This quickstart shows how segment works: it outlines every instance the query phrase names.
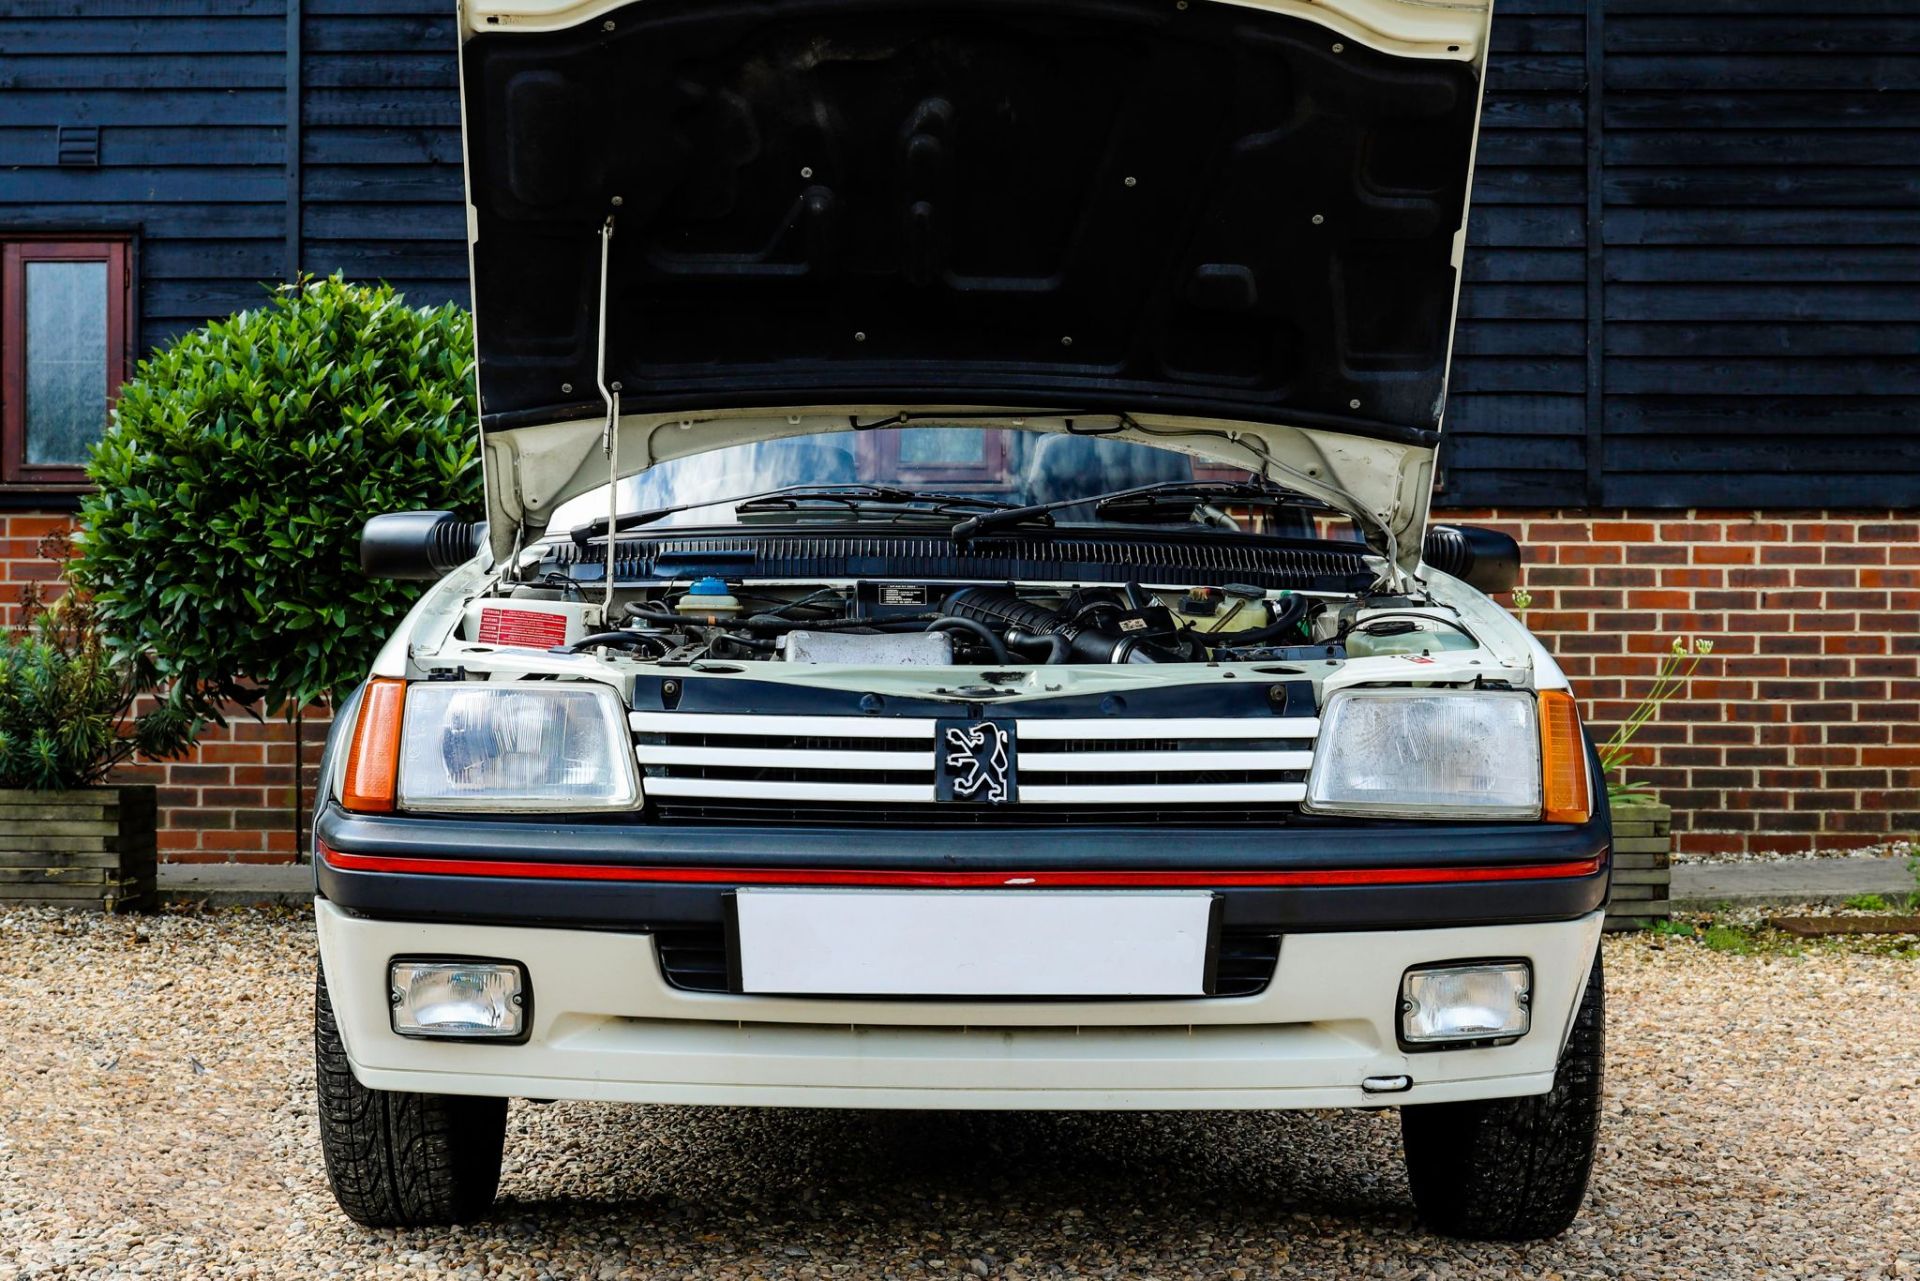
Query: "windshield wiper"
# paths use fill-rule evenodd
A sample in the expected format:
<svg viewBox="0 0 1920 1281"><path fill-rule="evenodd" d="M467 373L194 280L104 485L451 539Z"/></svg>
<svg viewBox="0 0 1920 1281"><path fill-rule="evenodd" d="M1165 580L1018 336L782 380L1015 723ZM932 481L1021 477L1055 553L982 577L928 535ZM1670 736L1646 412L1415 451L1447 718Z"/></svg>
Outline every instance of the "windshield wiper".
<svg viewBox="0 0 1920 1281"><path fill-rule="evenodd" d="M913 514L936 515L957 510L997 510L1012 507L1008 502L974 495L921 492L886 486L861 486L842 489L756 497L738 502L735 513L795 511L807 506L826 505L857 511L870 505L908 508Z"/></svg>
<svg viewBox="0 0 1920 1281"><path fill-rule="evenodd" d="M984 508L993 511L1011 508L1011 503L981 496L941 493L927 493L894 486L871 484L823 484L792 485L730 497L698 500L663 507L620 514L612 519L610 532L617 533L654 523L671 515L703 507L731 505L742 511L798 510L801 505L816 502L839 504L853 510L868 503L895 506L925 503L930 514L948 510ZM609 534L609 520L604 515L570 529L571 539L584 550L594 538Z"/></svg>
<svg viewBox="0 0 1920 1281"><path fill-rule="evenodd" d="M1051 512L1073 507L1092 506L1096 514L1103 517L1132 508L1145 509L1164 499L1185 498L1201 501L1224 499L1232 501L1322 507L1321 503L1308 496L1265 481L1252 479L1244 481L1211 482L1199 481L1170 481L1020 507L1008 507L964 519L952 527L951 536L956 542L999 528L1036 521L1051 523Z"/></svg>

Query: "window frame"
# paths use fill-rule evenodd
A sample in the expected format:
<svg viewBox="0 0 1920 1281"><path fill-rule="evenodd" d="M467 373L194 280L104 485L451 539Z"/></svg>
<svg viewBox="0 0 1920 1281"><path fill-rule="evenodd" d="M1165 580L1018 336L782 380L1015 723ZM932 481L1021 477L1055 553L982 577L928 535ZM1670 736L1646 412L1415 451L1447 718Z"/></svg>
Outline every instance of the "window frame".
<svg viewBox="0 0 1920 1281"><path fill-rule="evenodd" d="M38 464L28 462L25 413L27 362L25 277L28 264L43 261L100 261L107 266L106 358L107 404L110 411L131 369L134 319L134 243L132 235L94 232L53 232L22 234L0 231L0 491L78 494L88 490L84 464Z"/></svg>

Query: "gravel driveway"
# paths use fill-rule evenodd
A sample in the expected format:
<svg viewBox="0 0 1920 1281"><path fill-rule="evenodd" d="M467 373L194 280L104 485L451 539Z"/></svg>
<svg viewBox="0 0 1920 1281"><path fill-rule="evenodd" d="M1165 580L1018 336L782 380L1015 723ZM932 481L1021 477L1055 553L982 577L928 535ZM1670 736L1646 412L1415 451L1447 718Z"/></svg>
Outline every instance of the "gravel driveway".
<svg viewBox="0 0 1920 1281"><path fill-rule="evenodd" d="M1920 962L1856 954L1766 960L1635 938L1607 942L1612 1029L1608 1116L1594 1189L1583 1218L1560 1240L1525 1248L1452 1242L1422 1234L1412 1217L1392 1114L1154 1115L847 1113L515 1104L496 1216L474 1229L373 1234L339 1216L326 1189L311 1112L310 1011L314 940L307 920L250 914L129 920L0 910L0 1276L389 1277L1131 1277L1920 1277Z"/></svg>

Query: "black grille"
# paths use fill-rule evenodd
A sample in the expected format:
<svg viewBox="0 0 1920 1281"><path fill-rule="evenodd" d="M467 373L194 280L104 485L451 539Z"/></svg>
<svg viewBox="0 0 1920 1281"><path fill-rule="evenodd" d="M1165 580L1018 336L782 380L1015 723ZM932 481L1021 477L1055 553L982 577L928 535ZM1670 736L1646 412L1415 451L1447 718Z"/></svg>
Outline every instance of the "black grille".
<svg viewBox="0 0 1920 1281"><path fill-rule="evenodd" d="M687 991L724 993L729 990L727 953L723 926L655 931L654 938L663 975L672 987Z"/></svg>
<svg viewBox="0 0 1920 1281"><path fill-rule="evenodd" d="M1307 544L1278 539L1164 532L1141 538L1063 533L979 537L956 546L946 535L845 532L666 536L618 539L614 561L616 581L634 583L680 579L706 573L773 578L868 577L999 582L1033 580L1180 582L1193 585L1239 583L1296 590L1346 591L1363 588L1372 580L1362 544ZM584 553L570 541L550 545L546 563L584 583L600 578L607 558L603 538Z"/></svg>
<svg viewBox="0 0 1920 1281"><path fill-rule="evenodd" d="M730 990L724 926L656 931L654 935L664 977L675 989L706 993L725 993ZM1214 997L1242 997L1260 994L1269 984L1277 964L1280 935L1229 930L1223 934L1217 959Z"/></svg>
<svg viewBox="0 0 1920 1281"><path fill-rule="evenodd" d="M918 804L858 805L720 798L660 798L650 801L653 812L662 824L710 824L864 828L986 828L1143 827L1255 828L1283 826L1298 816L1298 805L1288 803L1254 805L1206 804L1083 807L1055 805L1015 805L994 807L936 803Z"/></svg>
<svg viewBox="0 0 1920 1281"><path fill-rule="evenodd" d="M1217 960L1214 995L1221 997L1252 996L1264 991L1270 982L1276 967L1281 939L1279 935L1228 931L1223 933Z"/></svg>

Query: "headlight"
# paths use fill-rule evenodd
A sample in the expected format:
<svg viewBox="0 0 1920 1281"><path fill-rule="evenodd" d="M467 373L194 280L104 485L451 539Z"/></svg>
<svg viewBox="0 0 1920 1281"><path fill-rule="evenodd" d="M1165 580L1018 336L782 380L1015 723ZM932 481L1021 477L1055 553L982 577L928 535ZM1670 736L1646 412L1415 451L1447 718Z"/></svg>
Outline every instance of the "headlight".
<svg viewBox="0 0 1920 1281"><path fill-rule="evenodd" d="M622 810L637 807L641 798L624 708L616 692L608 686L519 682L494 685L453 682L415 682L406 688L398 778L398 807L416 810Z"/></svg>
<svg viewBox="0 0 1920 1281"><path fill-rule="evenodd" d="M527 984L523 967L514 962L417 959L396 959L388 965L392 1031L403 1036L504 1040L523 1040L526 1028Z"/></svg>
<svg viewBox="0 0 1920 1281"><path fill-rule="evenodd" d="M1534 696L1526 691L1359 688L1335 692L1325 705L1308 790L1307 809L1324 813L1439 818L1535 819L1541 816L1541 743Z"/></svg>
<svg viewBox="0 0 1920 1281"><path fill-rule="evenodd" d="M1433 966L1410 970L1402 977L1400 1035L1404 1042L1417 1045L1513 1038L1526 1034L1530 1028L1531 971L1528 962L1517 961Z"/></svg>

